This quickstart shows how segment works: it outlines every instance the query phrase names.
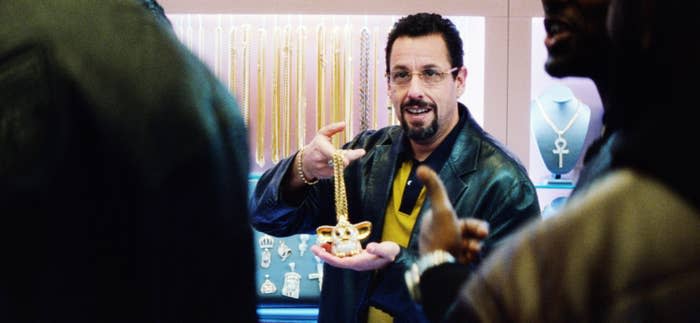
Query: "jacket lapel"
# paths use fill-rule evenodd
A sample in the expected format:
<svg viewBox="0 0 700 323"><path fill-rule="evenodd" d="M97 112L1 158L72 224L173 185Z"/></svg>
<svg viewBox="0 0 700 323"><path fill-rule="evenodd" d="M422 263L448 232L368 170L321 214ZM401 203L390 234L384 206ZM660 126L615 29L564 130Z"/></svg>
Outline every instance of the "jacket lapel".
<svg viewBox="0 0 700 323"><path fill-rule="evenodd" d="M395 174L395 169L398 156L398 152L395 146L400 143L400 140L393 140L392 145L381 145L373 149L373 153L372 160L365 165L370 169L362 171L367 175L367 180L363 203L365 215L368 220L372 221L373 226L369 241L379 241L381 238L384 221L383 221Z"/></svg>
<svg viewBox="0 0 700 323"><path fill-rule="evenodd" d="M468 187L465 176L476 171L481 142L478 137L473 133L471 116L467 115L468 119L462 131L456 141L448 160L439 172L439 175L443 182L448 193L450 201L453 205L459 200Z"/></svg>
<svg viewBox="0 0 700 323"><path fill-rule="evenodd" d="M448 159L438 174L442 181L448 194L450 202L455 205L466 191L468 187L466 177L471 173L475 173L481 144L480 138L474 131L474 120L467 114L467 121L463 129L460 133L456 141ZM426 198L412 231L409 247L417 249L419 229L423 214L431 208L431 202L429 198Z"/></svg>

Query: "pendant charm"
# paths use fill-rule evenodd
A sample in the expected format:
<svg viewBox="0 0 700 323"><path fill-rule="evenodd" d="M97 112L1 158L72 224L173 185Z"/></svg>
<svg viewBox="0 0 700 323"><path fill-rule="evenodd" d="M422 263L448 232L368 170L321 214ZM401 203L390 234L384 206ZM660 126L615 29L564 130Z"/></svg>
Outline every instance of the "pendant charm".
<svg viewBox="0 0 700 323"><path fill-rule="evenodd" d="M295 264L296 263L292 262L289 264L291 271L284 274L284 283L282 291L282 295L292 298L299 299L300 289L301 275L295 271Z"/></svg>
<svg viewBox="0 0 700 323"><path fill-rule="evenodd" d="M260 265L263 268L269 268L271 263L271 254L270 250L274 245L274 238L266 234L259 239L259 245L262 250Z"/></svg>
<svg viewBox="0 0 700 323"><path fill-rule="evenodd" d="M563 155L565 154L569 154L569 150L567 148L568 143L567 143L566 139L559 135L555 141L554 144L556 148L552 150L553 153L559 155L559 162L558 164L559 168L563 168Z"/></svg>
<svg viewBox="0 0 700 323"><path fill-rule="evenodd" d="M273 282L269 279L269 275L267 273L265 276L265 280L261 286L259 291L263 294L270 294L275 293L277 289Z"/></svg>
<svg viewBox="0 0 700 323"><path fill-rule="evenodd" d="M362 251L362 247L360 241L368 237L371 231L371 222L365 221L352 225L345 219L338 220L337 226L321 226L317 228L318 240L321 244L326 243L331 243L332 247L331 250L334 255L338 257L354 256L358 254Z"/></svg>
<svg viewBox="0 0 700 323"><path fill-rule="evenodd" d="M319 257L315 256L314 257L316 261L316 272L308 274L308 279L312 280L317 279L318 281L319 291L323 290L322 289L323 277L323 264L320 259Z"/></svg>
<svg viewBox="0 0 700 323"><path fill-rule="evenodd" d="M299 236L300 242L298 246L298 249L300 253L300 256L303 256L308 247L307 241L309 240L310 236L309 234L300 234Z"/></svg>
<svg viewBox="0 0 700 323"><path fill-rule="evenodd" d="M280 240L280 243L277 249L277 252L279 256L280 256L282 261L284 261L290 256L292 252L291 248L289 248L283 240Z"/></svg>

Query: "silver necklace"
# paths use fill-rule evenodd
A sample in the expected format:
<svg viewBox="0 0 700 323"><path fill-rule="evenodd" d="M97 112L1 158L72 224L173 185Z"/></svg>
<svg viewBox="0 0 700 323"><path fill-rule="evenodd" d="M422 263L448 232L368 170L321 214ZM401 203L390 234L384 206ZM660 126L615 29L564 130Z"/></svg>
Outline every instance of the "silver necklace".
<svg viewBox="0 0 700 323"><path fill-rule="evenodd" d="M580 110L580 101L576 99L576 109L574 114L567 124L563 129L559 129L553 122L546 113L538 98L535 101L541 114L546 122L552 129L557 135L557 137L554 142L555 147L556 148L552 150L553 154L558 155L559 159L559 163L558 164L559 168L563 168L563 154L569 154L569 149L567 148L568 142L563 136L573 125L579 114Z"/></svg>

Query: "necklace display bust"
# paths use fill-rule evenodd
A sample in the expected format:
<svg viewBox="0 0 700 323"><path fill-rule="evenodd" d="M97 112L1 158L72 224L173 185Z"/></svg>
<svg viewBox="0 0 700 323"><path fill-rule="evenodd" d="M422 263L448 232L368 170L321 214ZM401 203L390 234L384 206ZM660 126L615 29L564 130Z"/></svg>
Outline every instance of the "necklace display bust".
<svg viewBox="0 0 700 323"><path fill-rule="evenodd" d="M568 87L561 85L555 85L545 90L531 105L531 128L536 140L538 149L547 169L552 173L554 180L560 180L562 175L571 171L575 166L581 155L588 130L591 113L590 108L575 97L573 93Z"/></svg>

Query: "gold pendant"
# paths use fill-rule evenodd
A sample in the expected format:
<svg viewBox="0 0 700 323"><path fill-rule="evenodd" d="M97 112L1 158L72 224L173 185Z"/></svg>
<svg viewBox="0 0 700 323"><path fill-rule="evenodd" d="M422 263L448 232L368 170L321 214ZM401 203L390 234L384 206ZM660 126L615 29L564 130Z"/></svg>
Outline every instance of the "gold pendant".
<svg viewBox="0 0 700 323"><path fill-rule="evenodd" d="M333 226L324 225L317 228L317 240L320 244L331 243L331 251L335 256L340 257L353 256L359 254L362 250L361 241L369 237L372 225L370 221L365 221L355 224L351 224L348 220L348 216L347 199L343 173L344 158L341 150L336 150L332 157L334 173L335 203L336 208L337 224Z"/></svg>
<svg viewBox="0 0 700 323"><path fill-rule="evenodd" d="M350 224L347 220L341 219L336 226L321 226L317 228L318 240L322 243L331 243L331 251L335 256L340 257L353 256L358 254L362 251L362 247L360 241L368 237L371 232L371 222L368 221L364 221L357 224Z"/></svg>

